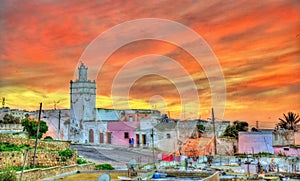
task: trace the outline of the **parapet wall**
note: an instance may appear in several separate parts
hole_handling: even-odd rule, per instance
[[[20,124],[5,124],[1,123],[0,126],[0,130],[23,130],[23,126]]]
[[[71,141],[64,141],[48,140],[50,141],[39,140],[37,146],[45,149],[52,150],[58,150],[56,151],[70,149]],[[0,142],[9,142],[9,143],[18,145],[27,144],[34,148],[35,145],[35,140],[33,139],[29,139],[18,137],[13,137],[12,135],[8,135],[0,134]]]

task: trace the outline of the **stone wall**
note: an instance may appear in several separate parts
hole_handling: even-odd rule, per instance
[[[63,150],[70,149],[71,142],[69,141],[64,141],[48,140],[50,141],[39,140],[37,146],[43,148],[50,150]],[[14,137],[10,135],[6,135],[0,134],[0,142],[9,142],[9,143],[18,145],[27,144],[34,148],[35,145],[35,140],[33,139],[29,139],[18,137]]]
[[[282,146],[293,145],[295,144],[295,140],[294,131],[290,130],[278,130],[274,131],[272,135],[273,146]]]
[[[217,153],[223,155],[234,155],[235,151],[236,153],[238,148],[238,143],[236,139],[219,138],[217,140]]]
[[[61,166],[46,168],[42,169],[36,168],[38,169],[33,169],[24,171],[22,178],[22,180],[38,180],[46,178],[54,177],[55,176],[63,173],[74,172],[84,170],[90,170],[94,169],[95,165],[94,163],[90,163],[90,164],[79,165]],[[16,173],[17,175],[18,180],[20,179],[21,171]]]
[[[49,167],[57,166],[70,165],[77,164],[77,151],[75,150],[72,158],[65,160],[67,161],[62,161],[57,151],[41,150],[37,150],[36,156],[35,165]],[[13,152],[0,152],[0,168],[4,168],[9,166],[22,167],[24,162],[25,153],[16,151],[11,151]],[[28,155],[26,161],[26,166],[28,166],[33,165],[34,151],[35,150],[29,150]]]

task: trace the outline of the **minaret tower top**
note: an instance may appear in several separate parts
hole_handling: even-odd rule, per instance
[[[79,77],[79,81],[84,81],[82,82],[87,81],[87,69],[88,69],[82,62],[80,67],[78,67]]]

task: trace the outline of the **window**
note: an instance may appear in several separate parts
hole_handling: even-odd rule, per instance
[[[288,147],[284,147],[283,150],[285,151],[289,151],[289,148]]]
[[[124,132],[124,138],[129,138],[129,133],[128,132]]]
[[[133,116],[129,116],[129,122],[132,122],[133,120]]]
[[[167,135],[166,133],[167,139],[169,139],[171,138],[171,135],[168,133]]]

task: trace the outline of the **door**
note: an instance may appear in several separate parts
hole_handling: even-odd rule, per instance
[[[140,143],[139,136],[139,134],[136,134],[136,144],[139,148]]]
[[[146,145],[146,135],[144,133],[142,136],[142,144],[145,145]]]
[[[111,138],[112,134],[111,136],[112,133],[111,132],[107,132],[107,144],[111,144]]]
[[[94,143],[94,133],[93,129],[90,129],[89,132],[89,143]]]
[[[103,133],[100,133],[100,137],[99,141],[100,139],[100,144],[103,144],[104,142],[104,137]]]

